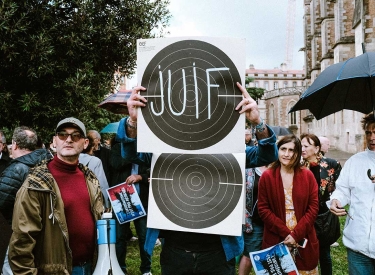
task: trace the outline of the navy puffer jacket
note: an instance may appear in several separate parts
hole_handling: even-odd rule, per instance
[[[45,149],[38,149],[30,153],[12,160],[7,168],[1,173],[0,180],[0,211],[8,222],[10,224],[11,224],[16,194],[26,178],[28,174],[30,168],[35,166],[43,160],[52,158],[52,155]]]

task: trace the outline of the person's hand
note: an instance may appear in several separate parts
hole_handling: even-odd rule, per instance
[[[126,182],[126,184],[130,185],[136,183],[136,182],[140,182],[142,179],[143,178],[139,175],[138,175],[132,174],[134,175],[131,175],[127,178],[125,182]]]
[[[235,109],[235,110],[239,110],[239,114],[245,113],[246,117],[246,119],[251,122],[250,123],[254,125],[258,125],[261,121],[260,115],[256,101],[251,97],[247,91],[241,84],[237,82],[237,87],[239,88],[243,95],[244,99],[239,103]]]
[[[294,238],[289,234],[285,239],[283,242],[283,243],[289,247],[297,247],[297,244]]]
[[[338,216],[345,216],[347,213],[345,209],[343,208],[342,207],[341,202],[336,199],[333,199],[331,202],[330,211],[334,214]]]
[[[141,86],[137,86],[135,87],[134,87],[130,96],[128,100],[127,101],[127,106],[129,113],[130,118],[133,122],[137,122],[137,107],[143,107],[147,106],[144,104],[147,103],[147,99],[139,94],[139,91],[144,91],[147,89]]]

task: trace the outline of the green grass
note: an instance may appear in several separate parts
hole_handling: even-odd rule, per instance
[[[141,263],[140,259],[138,241],[134,241],[132,242],[128,242],[126,261],[126,263],[128,274],[126,275],[142,275],[139,269],[140,263]],[[161,273],[160,262],[160,258],[161,246],[157,246],[154,250],[152,258],[152,264],[151,271],[153,275],[160,275]],[[131,222],[131,228],[134,236],[137,236],[136,233],[133,222],[132,224]]]
[[[348,266],[346,250],[342,242],[342,236],[338,239],[339,247],[331,247],[331,254],[333,265],[333,275],[348,275]],[[140,258],[139,253],[138,242],[136,241],[134,242],[128,242],[128,246],[127,257],[126,261],[128,273],[130,275],[141,275],[139,268],[140,264]],[[161,250],[161,245],[155,248],[152,258],[152,275],[160,275],[161,271],[159,257]],[[345,217],[340,217],[341,229],[343,231],[345,221]],[[131,226],[134,236],[137,236],[132,222]]]
[[[333,275],[347,275],[348,273],[348,265],[346,249],[342,242],[342,234],[338,241],[339,245],[338,247],[331,247],[331,255],[333,266]],[[346,220],[346,216],[344,217],[340,217],[341,231],[341,233],[344,228],[345,220]]]

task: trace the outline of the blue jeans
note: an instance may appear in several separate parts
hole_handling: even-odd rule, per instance
[[[352,275],[362,274],[371,275],[375,275],[375,259],[358,252],[356,252],[348,248],[347,249],[347,254],[349,270],[349,274]]]
[[[70,275],[91,275],[92,273],[92,263],[90,262],[88,262],[82,265],[74,266],[73,267],[72,274]]]
[[[235,266],[236,260],[234,258],[227,262],[224,250],[201,252],[191,252],[165,245],[164,245],[160,256],[160,260],[162,275],[231,275],[235,275]]]
[[[326,246],[328,245],[321,246],[320,244],[319,249],[319,262],[321,273],[323,275],[332,275],[332,261],[330,253],[330,245]]]
[[[146,273],[151,271],[151,256],[144,250],[144,246],[146,237],[147,227],[147,216],[133,220],[138,238],[139,248],[141,261],[140,270],[142,274]],[[116,221],[117,226],[116,231],[117,238],[116,243],[116,253],[121,269],[126,273],[126,263],[125,263],[127,248],[127,238],[126,234],[127,230],[130,226],[129,222],[121,225]]]

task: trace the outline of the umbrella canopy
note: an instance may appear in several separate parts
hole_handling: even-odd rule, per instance
[[[276,136],[281,136],[293,134],[291,130],[288,128],[280,126],[270,126],[275,133]]]
[[[126,90],[124,91],[120,91],[117,93],[109,95],[106,99],[99,104],[98,107],[103,108],[113,113],[118,114],[129,114],[128,112],[127,103],[126,103],[130,96],[132,91],[130,90]]]
[[[100,132],[101,133],[117,133],[117,130],[119,126],[119,122],[113,122],[115,123],[110,123],[103,128]]]
[[[320,74],[312,84],[302,95],[299,101],[293,107],[290,112],[306,109],[309,109],[316,119],[320,119],[324,117],[344,109],[353,110],[367,114],[374,110],[375,104],[375,73],[375,52],[369,52],[348,60],[331,65]]]

